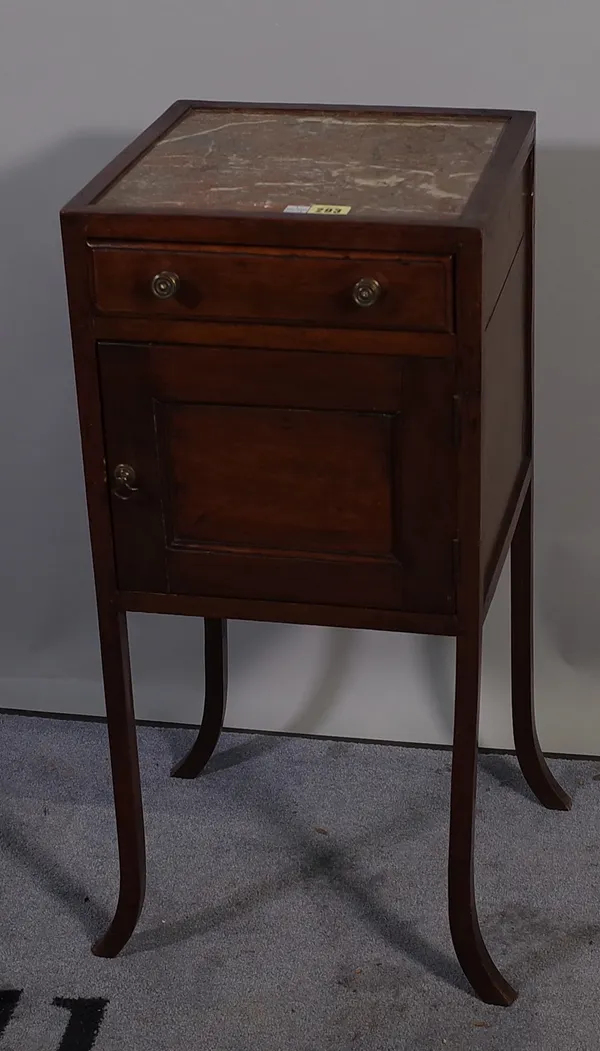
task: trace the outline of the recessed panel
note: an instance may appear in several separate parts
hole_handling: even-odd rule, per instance
[[[168,471],[168,498],[166,522],[171,543],[179,547],[214,546],[240,550],[306,552],[326,555],[363,554],[382,557],[392,553],[390,417],[386,415],[185,404],[167,404],[159,407],[165,463]]]

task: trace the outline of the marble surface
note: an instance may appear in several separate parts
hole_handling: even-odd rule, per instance
[[[282,211],[289,206],[304,210],[313,205],[325,204],[349,208],[352,215],[378,216],[405,214],[434,218],[461,214],[493,151],[505,124],[500,120],[478,118],[405,116],[391,113],[341,113],[302,111],[197,109],[189,112],[111,187],[102,198],[102,205],[131,208],[176,208],[186,211]]]

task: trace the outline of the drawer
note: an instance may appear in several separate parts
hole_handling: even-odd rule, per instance
[[[167,247],[97,246],[92,248],[95,307],[102,314],[190,319],[273,321],[325,326],[415,330],[453,332],[452,257],[403,256],[379,253],[323,252],[210,248],[184,250]]]

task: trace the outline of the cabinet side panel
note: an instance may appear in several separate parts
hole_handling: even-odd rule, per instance
[[[482,562],[488,581],[495,567],[492,563],[500,546],[507,517],[512,509],[527,453],[528,355],[527,260],[526,247],[522,244],[515,259],[483,339],[482,370],[482,481],[481,540]]]
[[[489,228],[485,233],[483,251],[483,266],[482,313],[484,328],[489,321],[501,295],[506,277],[511,267],[524,236],[527,223],[528,205],[532,156],[520,171],[515,173]]]

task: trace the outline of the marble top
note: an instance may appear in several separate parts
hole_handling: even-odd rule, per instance
[[[271,211],[293,215],[319,205],[343,209],[352,216],[408,215],[435,218],[461,214],[498,141],[506,122],[497,118],[405,115],[386,112],[342,112],[204,109],[193,109],[111,186],[102,198],[102,206],[179,209],[192,212],[238,211],[247,213]]]

